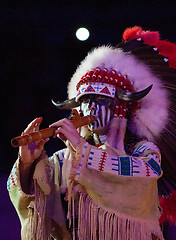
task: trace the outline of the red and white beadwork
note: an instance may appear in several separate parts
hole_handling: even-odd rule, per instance
[[[78,100],[82,95],[91,94],[96,94],[103,95],[105,96],[114,98],[115,97],[115,93],[116,89],[115,87],[109,84],[96,82],[92,82],[90,83],[86,83],[80,86],[76,97],[76,101],[78,101]]]
[[[123,75],[119,73],[115,70],[108,71],[107,67],[102,70],[98,67],[96,69],[88,71],[85,75],[82,76],[76,87],[77,91],[76,100],[77,102],[81,96],[89,94],[96,94],[114,98],[116,93],[119,89],[132,92],[133,90],[132,82],[128,81],[127,75]],[[114,116],[117,117],[124,118],[126,114],[127,108],[127,104],[123,101],[118,101],[115,109]]]
[[[126,75],[124,76],[119,73],[115,70],[108,72],[108,69],[104,68],[102,71],[98,66],[96,69],[88,71],[85,75],[82,76],[76,87],[77,91],[76,102],[82,95],[89,94],[97,94],[106,96],[114,98],[115,96],[115,92],[120,89],[122,89],[126,91],[133,91],[132,83],[128,80]]]
[[[109,154],[105,151],[101,149],[91,148],[88,159],[87,164],[87,168],[93,169],[102,172],[118,175],[142,177],[157,177],[161,175],[162,174],[160,157],[160,152],[158,148],[154,143],[150,142],[143,142],[134,152],[132,156],[114,156]]]
[[[7,189],[9,190],[13,187],[17,186],[17,163],[15,163],[12,169],[9,177],[7,183]]]

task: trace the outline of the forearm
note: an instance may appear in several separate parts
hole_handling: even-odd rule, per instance
[[[148,177],[156,177],[158,178],[162,173],[160,166],[159,154],[156,150],[154,145],[152,143],[152,149],[148,147],[147,142],[145,146],[145,144],[140,147],[144,150],[143,154],[141,153],[140,152],[140,156],[128,156],[123,153],[120,154],[120,152],[114,149],[115,151],[110,154],[107,148],[104,150],[91,146],[88,153],[86,154],[82,154],[82,156],[80,162],[84,162],[87,168],[116,175],[132,176],[141,177],[147,176]]]
[[[30,202],[34,200],[34,194],[28,194],[25,192],[23,190],[21,186],[20,174],[19,165],[20,165],[19,158],[18,158],[13,167],[9,176],[7,184],[7,188],[9,192],[9,194],[11,201],[15,208],[19,216],[21,223],[23,223],[23,220],[27,218],[28,214],[28,207],[30,203]]]
[[[40,156],[32,162],[26,162],[24,158],[23,160],[19,154],[19,172],[20,180],[22,191],[23,191],[27,194],[29,194],[33,193],[34,189],[33,188],[33,179],[36,166],[41,160],[48,157],[45,151],[43,150]]]
[[[32,186],[32,182],[34,170],[34,163],[30,164],[26,164],[22,161],[21,157],[19,157],[19,161],[20,161],[19,165],[20,179],[20,180],[22,191],[26,193],[26,194],[30,194],[32,189],[31,184]]]

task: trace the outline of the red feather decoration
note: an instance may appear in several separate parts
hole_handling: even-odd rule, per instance
[[[141,27],[137,26],[134,27],[126,29],[123,34],[123,40],[132,40],[137,38],[141,38],[144,42],[144,44],[145,44],[157,47],[159,51],[159,54],[164,56],[168,58],[169,60],[169,67],[176,68],[176,44],[170,42],[166,40],[160,40],[160,35],[158,31],[144,31]]]
[[[127,40],[132,40],[137,38],[141,38],[144,42],[145,44],[153,46],[157,46],[156,45],[159,41],[159,32],[143,31],[142,27],[136,26],[132,28],[128,28],[124,31],[123,35],[123,39],[125,40],[129,39]]]
[[[169,61],[169,67],[176,68],[176,44],[170,42],[166,40],[160,40],[158,44],[157,45],[158,50],[159,48],[159,53],[164,56],[168,57]]]
[[[160,201],[160,205],[163,211],[161,216],[160,219],[160,223],[161,225],[165,222],[167,221],[171,223],[176,224],[176,191],[173,191],[171,196],[169,196],[166,198],[161,198]]]
[[[176,123],[176,119],[175,115],[176,107],[175,95],[176,89],[174,76],[176,76],[176,43],[172,43],[167,40],[161,40],[159,32],[155,31],[144,31],[139,25],[134,27],[126,29],[123,34],[123,40],[127,40],[142,39],[145,45],[148,45],[157,48],[159,55],[164,56],[166,62],[168,58],[168,67],[165,68],[165,75],[161,73],[161,77],[163,84],[165,88],[169,89],[169,93],[171,97],[171,102],[169,112],[170,116],[170,120],[163,132],[163,134],[158,143],[162,153],[162,159],[164,159],[162,165],[164,174],[163,175],[164,179],[159,184],[160,190],[164,192],[163,196],[160,200],[160,204],[162,209],[162,214],[160,220],[161,225],[166,221],[173,224],[176,224],[176,182],[175,173],[176,167],[175,163],[176,145],[176,133],[175,129]],[[130,51],[136,53],[131,47]],[[160,63],[158,62],[158,68]],[[142,57],[140,59],[142,62]],[[175,69],[170,69],[174,67]],[[162,71],[162,64],[161,69]],[[139,50],[138,53],[139,56]]]

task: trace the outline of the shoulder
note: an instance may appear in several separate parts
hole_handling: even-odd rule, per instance
[[[142,141],[137,144],[136,145],[134,151],[132,155],[135,157],[139,157],[139,156],[143,155],[145,156],[149,154],[154,153],[160,156],[160,154],[161,156],[160,151],[158,147],[155,143],[147,141]]]

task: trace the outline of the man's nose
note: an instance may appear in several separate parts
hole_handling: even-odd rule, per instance
[[[96,110],[96,106],[95,102],[90,102],[88,108],[88,110]]]

